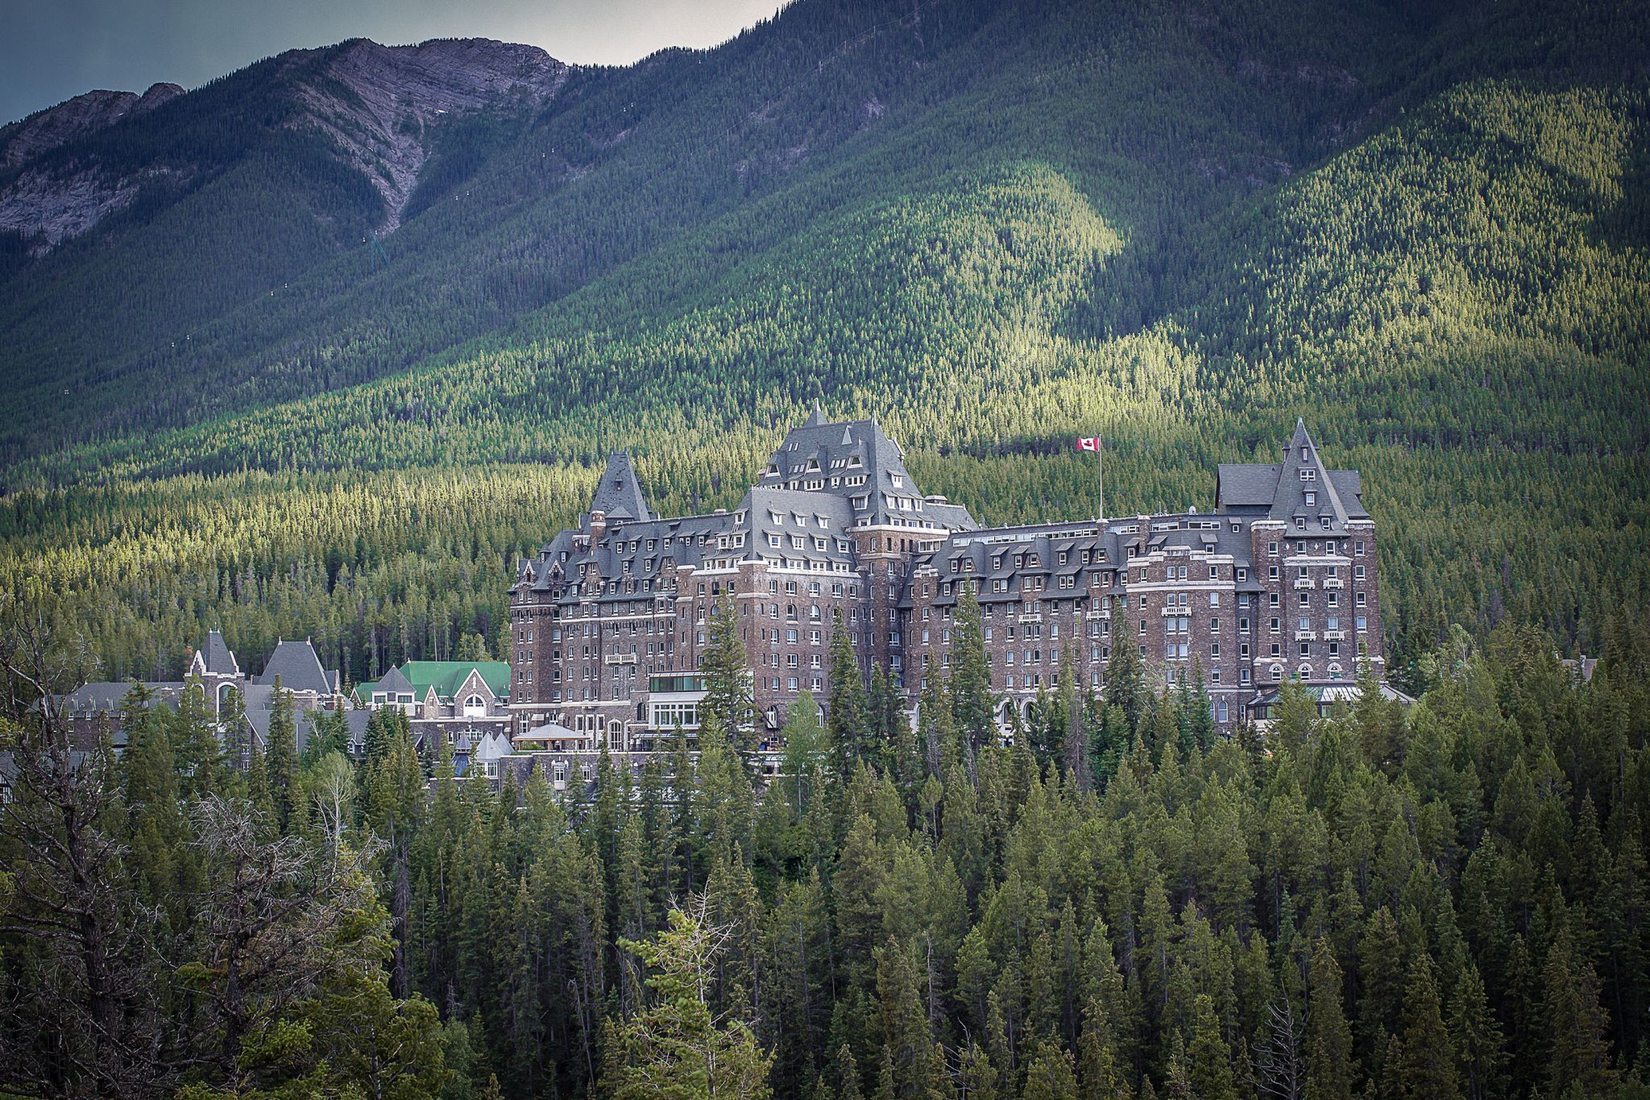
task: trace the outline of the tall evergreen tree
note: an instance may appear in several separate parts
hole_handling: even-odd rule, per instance
[[[826,717],[828,738],[839,784],[845,787],[870,744],[872,720],[867,703],[863,672],[852,644],[852,636],[844,625],[840,612],[835,612],[829,654],[829,697]],[[877,763],[874,758],[867,763]]]
[[[1105,680],[1102,695],[1107,706],[1120,708],[1126,722],[1127,734],[1122,743],[1129,744],[1140,727],[1141,719],[1148,693],[1145,678],[1146,674],[1131,633],[1120,627],[1114,634],[1110,657],[1105,666]]]
[[[1458,978],[1450,1001],[1449,1026],[1460,1061],[1461,1079],[1466,1100],[1483,1100],[1500,1094],[1502,1079],[1501,1069],[1504,1058],[1501,1028],[1489,1004],[1483,982],[1477,967],[1468,961]]]
[[[649,969],[648,983],[653,1003],[628,1019],[609,1025],[602,1091],[616,1100],[654,1100],[662,1097],[677,1100],[768,1100],[771,1056],[763,1053],[747,1020],[735,1015],[718,1017],[710,1003],[717,954],[727,947],[728,929],[710,923],[701,906],[697,912],[670,911],[667,927],[653,941],[623,941],[623,946],[641,957]]]
[[[750,661],[740,618],[741,610],[730,588],[713,607],[700,668],[704,678],[705,695],[700,705],[702,715],[713,716],[730,744],[754,774],[758,741]]]
[[[1617,1084],[1617,1074],[1611,1063],[1608,1038],[1608,1014],[1599,1002],[1599,980],[1591,964],[1575,946],[1568,924],[1560,928],[1549,950],[1542,974],[1547,1044],[1546,1072],[1548,1095],[1559,1096],[1575,1085],[1587,1096],[1607,1095]]]
[[[1454,1044],[1443,1020],[1440,1001],[1429,958],[1423,953],[1417,955],[1410,968],[1404,996],[1404,1017],[1406,1022],[1402,1039],[1402,1060],[1395,1070],[1399,1093],[1406,1100],[1457,1100],[1461,1096]]]
[[[283,688],[278,675],[275,680],[269,717],[265,758],[270,795],[275,809],[277,825],[282,832],[293,831],[300,822],[294,820],[294,809],[302,810],[302,798],[299,790],[298,753],[296,741],[296,719],[292,694]]]
[[[982,749],[995,742],[995,719],[990,670],[984,643],[982,613],[972,581],[965,580],[958,583],[959,593],[953,619],[952,670],[948,686],[953,720],[962,739],[965,766],[972,780],[977,776],[977,760]]]
[[[1343,1009],[1343,977],[1332,947],[1326,939],[1319,939],[1313,950],[1310,979],[1310,993],[1306,1025],[1306,1057],[1305,1100],[1353,1100],[1357,1070],[1353,1054],[1352,1034]]]

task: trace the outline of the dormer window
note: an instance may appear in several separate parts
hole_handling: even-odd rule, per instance
[[[1315,506],[1316,500],[1316,494],[1312,491],[1307,491],[1305,494],[1305,504],[1308,506]]]
[[[1316,480],[1316,470],[1311,468],[1302,468],[1299,473],[1301,482],[1311,482]]]
[[[898,473],[891,473],[890,478],[892,485],[896,487],[902,487],[904,483],[903,476]]]

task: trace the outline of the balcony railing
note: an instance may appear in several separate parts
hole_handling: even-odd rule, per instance
[[[1340,630],[1327,630],[1323,632],[1323,639],[1327,641],[1341,641],[1345,639],[1345,632]]]
[[[1312,631],[1296,631],[1294,635],[1294,640],[1298,642],[1303,641],[1311,641],[1316,640],[1316,632]]]
[[[1297,590],[1304,590],[1316,588],[1316,582],[1310,578],[1299,578],[1294,583],[1293,587]]]
[[[1343,588],[1343,582],[1340,578],[1331,577],[1324,580],[1323,585],[1324,589],[1339,589]]]

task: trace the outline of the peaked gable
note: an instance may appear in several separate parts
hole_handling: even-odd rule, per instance
[[[646,503],[629,453],[618,452],[610,455],[605,469],[591,500],[589,513],[603,512],[609,521],[618,520],[642,521],[654,518]]]
[[[263,671],[253,682],[259,685],[273,685],[278,677],[285,690],[297,692],[312,692],[319,696],[331,695],[337,687],[337,673],[324,670],[311,642],[281,640],[271,655]]]

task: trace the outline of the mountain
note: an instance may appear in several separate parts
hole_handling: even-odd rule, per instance
[[[230,80],[246,85],[240,105],[263,116],[232,110],[208,97],[205,120],[198,102],[175,84],[158,83],[144,93],[93,91],[0,129],[0,227],[22,237],[35,256],[90,231],[143,196],[157,210],[185,197],[192,183],[218,176],[256,151],[255,139],[193,150],[187,130],[201,125],[252,132],[258,126],[322,138],[333,157],[367,178],[385,208],[375,230],[394,230],[433,145],[434,130],[450,112],[456,117],[538,107],[555,94],[568,70],[538,48],[479,40],[435,40],[411,47],[387,47],[356,39],[332,49],[294,51]],[[181,96],[187,101],[157,121],[144,116]]]
[[[21,245],[30,255],[41,256],[67,238],[81,235],[132,202],[144,181],[163,178],[167,169],[148,165],[131,175],[112,179],[93,164],[79,164],[71,157],[53,157],[61,148],[89,142],[121,120],[140,116],[185,92],[177,85],[158,83],[141,95],[132,92],[92,91],[0,129],[0,171],[8,179],[0,196],[0,230],[12,235],[11,250]]]
[[[718,49],[665,51],[627,68],[566,67],[527,47],[445,42],[394,50],[360,42],[284,55],[35,153],[0,174],[0,196],[30,180],[94,178],[137,194],[76,236],[14,232],[4,250],[0,329],[10,383],[0,402],[9,568],[121,611],[109,653],[164,664],[203,617],[220,616],[240,646],[301,624],[347,666],[381,652],[432,657],[461,632],[499,633],[506,560],[579,506],[590,466],[625,445],[666,507],[696,507],[735,492],[782,429],[822,394],[832,413],[879,415],[906,442],[918,477],[996,521],[1094,508],[1092,472],[1065,451],[1070,434],[1106,434],[1108,504],[1140,510],[1207,501],[1209,464],[1271,452],[1299,413],[1366,479],[1372,510],[1393,537],[1386,574],[1400,650],[1421,647],[1454,619],[1481,628],[1508,613],[1544,620],[1577,645],[1595,644],[1609,616],[1650,602],[1639,542],[1647,525],[1650,289],[1646,5],[1255,3],[1098,4],[802,0]],[[416,564],[432,538],[467,564],[458,579]],[[251,588],[278,610],[235,610]]]

